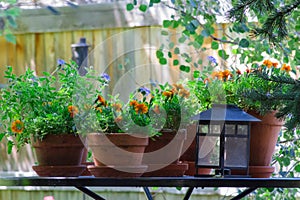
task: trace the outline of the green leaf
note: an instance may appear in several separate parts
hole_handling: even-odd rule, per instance
[[[176,55],[180,54],[180,50],[177,46],[174,50],[174,54],[178,54]]]
[[[172,58],[172,54],[169,50],[168,55],[169,56],[167,57]]]
[[[211,46],[211,48],[215,50],[219,49],[219,43],[215,41],[212,41]]]
[[[159,58],[163,57],[164,56],[164,52],[163,54],[162,50],[157,50],[156,53],[156,57]]]
[[[179,38],[178,41],[180,43],[184,43],[186,40],[186,38],[187,37],[183,36]]]
[[[218,50],[218,55],[225,60],[229,58],[229,55],[227,55],[225,50]]]
[[[300,164],[297,164],[294,169],[295,169],[296,172],[300,172]]]
[[[13,146],[13,142],[9,140],[7,143],[7,147],[8,149],[7,150],[8,154],[11,154]]]
[[[174,61],[173,59],[173,65],[175,66],[179,65],[179,60],[175,59]]]
[[[12,42],[10,43],[16,44],[16,36],[15,36],[12,34],[7,34],[6,33],[5,38],[8,42]]]
[[[184,65],[180,65],[179,69],[182,71],[187,72],[187,73],[190,72],[190,67]]]
[[[3,137],[4,139],[5,133],[1,133],[0,136],[0,141],[2,141]]]
[[[163,27],[166,28],[170,27],[172,25],[172,21],[170,20],[164,20],[163,23]]]
[[[129,11],[133,10],[134,9],[134,5],[132,3],[128,3],[126,6],[126,10]]]
[[[169,45],[170,50],[171,49],[174,48],[175,45],[174,42],[170,42]]]
[[[245,48],[249,47],[249,41],[248,40],[243,38],[244,39],[240,40],[239,45],[240,47]]]
[[[289,63],[289,58],[288,57],[284,57],[283,62],[285,63]]]
[[[200,71],[194,71],[193,76],[195,78],[199,78],[200,76]]]
[[[147,12],[146,11],[148,7],[146,4],[142,4],[139,6],[139,10],[143,12]]]
[[[202,36],[207,37],[211,35],[209,30],[207,29],[203,29],[205,30],[202,30],[201,34]]]
[[[159,58],[159,62],[162,66],[163,65],[167,64],[167,59],[162,57],[163,58]]]
[[[165,36],[169,35],[169,32],[164,30],[163,31],[162,29],[161,34]]]

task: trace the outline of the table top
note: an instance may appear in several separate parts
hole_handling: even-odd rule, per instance
[[[291,188],[295,188],[300,187],[300,178],[227,178],[205,177],[194,177],[190,176],[178,177],[148,177],[126,178],[100,178],[81,176],[83,177],[0,177],[0,186],[64,186],[87,187],[103,187],[107,186],[116,187],[130,187],[128,186],[137,187],[270,187]]]

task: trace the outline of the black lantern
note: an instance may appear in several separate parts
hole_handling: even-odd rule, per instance
[[[87,72],[85,68],[86,68],[88,64],[87,60],[88,54],[88,49],[89,45],[87,44],[86,43],[86,38],[80,38],[80,39],[79,43],[71,45],[72,51],[72,59],[76,62],[79,67],[79,69],[78,70],[80,75],[85,75]]]
[[[198,122],[196,137],[196,172],[195,176],[201,176],[198,172],[198,168],[211,168],[215,169],[215,175],[223,176],[227,176],[231,175],[231,169],[245,170],[248,176],[250,143],[250,123],[260,121],[260,120],[248,114],[234,105],[214,104],[211,109],[202,112],[191,119],[199,121]]]

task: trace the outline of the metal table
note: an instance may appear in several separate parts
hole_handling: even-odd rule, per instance
[[[184,200],[188,200],[192,193],[194,188],[201,187],[201,188],[208,187],[236,187],[238,188],[243,187],[248,188],[232,199],[241,199],[258,188],[262,188],[266,187],[271,188],[296,188],[300,187],[300,178],[231,178],[199,177],[185,176],[183,177],[149,177],[127,178],[106,178],[84,177],[12,177],[0,178],[0,186],[54,186],[58,187],[61,186],[73,186],[96,200],[102,200],[104,199],[86,187],[103,187],[107,186],[114,187],[126,187],[130,186],[137,187],[143,187],[143,188],[148,199],[151,200],[152,197],[148,187],[188,187],[187,193],[185,195]]]

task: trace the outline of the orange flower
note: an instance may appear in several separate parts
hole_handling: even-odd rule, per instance
[[[139,104],[138,103],[135,107],[135,110],[137,114],[140,113],[142,113],[143,114],[148,112],[148,107],[143,103]]]
[[[12,122],[11,127],[12,132],[17,133],[19,134],[23,132],[24,128],[24,124],[23,122],[19,120],[14,120],[16,121]]]
[[[100,103],[105,106],[107,105],[105,100],[104,97],[103,97],[100,95],[98,95],[98,98],[97,98]]]
[[[136,107],[134,106],[138,105],[138,102],[136,100],[132,100],[131,102],[130,100],[130,106]]]
[[[266,67],[270,68],[274,65],[273,64],[270,60],[264,60],[263,65],[268,66]]]
[[[112,105],[115,110],[119,112],[120,110],[121,112],[122,106],[122,105],[118,103]]]
[[[164,91],[162,94],[163,96],[170,97],[174,94],[173,93],[172,91]]]
[[[274,68],[277,68],[278,64],[277,62],[273,62],[272,65]]]
[[[190,92],[189,91],[185,89],[181,89],[179,93],[179,95],[185,98],[188,98],[190,96]]]
[[[116,117],[114,121],[117,123],[122,121],[123,120],[122,116],[117,116],[119,117]]]
[[[79,111],[77,107],[72,105],[70,105],[69,107],[68,105],[68,110],[70,114],[70,116],[73,118],[77,113],[78,115]]]
[[[222,79],[228,79],[228,78],[231,74],[231,72],[227,69],[223,71],[222,74]]]
[[[153,110],[156,114],[160,114],[160,110],[159,105],[155,105],[153,109]]]
[[[282,71],[286,71],[287,72],[291,71],[291,67],[288,65],[284,63],[281,68]]]

